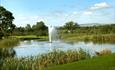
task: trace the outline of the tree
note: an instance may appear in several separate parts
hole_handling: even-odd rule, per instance
[[[33,25],[33,28],[37,30],[44,30],[48,27],[46,26],[45,25],[43,21],[39,21],[41,22],[37,22],[36,25]]]
[[[32,28],[36,35],[40,36],[43,35],[47,35],[48,33],[48,28],[44,23],[43,21],[39,21],[41,22],[37,22],[36,25],[33,25]]]
[[[67,29],[67,31],[73,33],[74,30],[78,27],[80,26],[78,24],[73,22],[74,21],[69,21],[71,22],[67,22],[64,26],[65,29]]]
[[[15,19],[14,18],[11,12],[5,9],[4,7],[0,6],[0,38],[2,38],[2,36],[6,36],[10,34],[10,33],[15,27],[15,25],[11,22]]]
[[[15,35],[25,35],[25,28],[23,27],[16,27],[13,32],[12,34]]]
[[[25,30],[29,32],[29,31],[33,30],[32,29],[30,24],[27,24],[25,28]]]

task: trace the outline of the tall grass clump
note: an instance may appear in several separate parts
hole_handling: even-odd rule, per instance
[[[82,49],[79,50],[75,51],[77,50],[72,51],[74,50],[69,50],[65,52],[65,51],[54,50],[54,51],[47,54],[45,54],[41,55],[40,64],[44,66],[42,67],[47,67],[53,65],[63,64],[72,62],[85,59],[90,58],[90,56],[88,52],[86,52]]]
[[[6,38],[1,40],[0,41],[0,48],[5,48],[12,47],[16,46],[19,42],[19,40],[15,38]]]
[[[106,35],[94,35],[92,38],[93,43],[94,42],[103,43],[115,43],[115,35],[113,34],[108,34]]]
[[[5,59],[10,57],[13,58],[16,54],[16,53],[13,48],[0,48],[0,68],[2,67],[2,63],[3,64]],[[2,69],[0,69],[0,70],[1,70]]]
[[[78,50],[73,50],[75,51],[71,50],[65,51],[55,50],[52,52],[51,52],[37,56],[28,57],[24,58],[13,58],[9,57],[11,58],[6,58],[3,63],[1,67],[1,70],[43,70],[45,68],[56,65],[64,64],[72,62],[86,59],[90,58],[90,57],[89,53],[83,50],[84,49],[80,49]]]
[[[115,43],[115,34],[98,34],[86,35],[88,34],[83,35],[79,34],[80,35],[76,34],[67,34],[62,36],[63,38],[62,39],[66,41],[68,40],[69,41],[83,41],[88,42],[101,43]]]

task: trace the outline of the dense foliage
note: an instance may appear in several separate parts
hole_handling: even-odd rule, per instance
[[[5,37],[11,35],[31,35],[44,36],[48,35],[48,28],[44,23],[43,21],[37,22],[35,25],[31,26],[30,24],[26,24],[28,25],[24,27],[17,27],[12,23],[14,19],[13,14],[9,11],[4,8],[5,7],[0,6],[0,38]]]
[[[79,28],[79,25],[78,24],[73,22],[74,21],[69,21],[71,22],[64,23],[66,24],[62,27],[67,30],[67,32],[73,33],[78,26]]]
[[[63,26],[61,27],[59,27],[60,32],[63,33],[73,33],[84,34],[88,35],[86,34],[106,34],[115,33],[115,24],[111,24],[101,25],[95,26],[97,25],[91,26],[81,26],[74,22],[71,21],[67,23]]]
[[[37,22],[35,25],[31,26],[32,25],[28,24],[24,27],[16,27],[12,34],[13,35],[18,35],[16,36],[21,35],[31,35],[44,36],[48,35],[48,28],[44,23],[43,21],[39,21],[41,22]]]
[[[0,6],[0,38],[4,37],[2,36],[6,36],[10,35],[15,27],[15,26],[12,22],[14,18],[11,12],[5,9],[4,7]]]

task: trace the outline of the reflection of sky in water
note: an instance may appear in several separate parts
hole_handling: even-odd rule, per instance
[[[33,56],[44,53],[48,53],[49,52],[54,50],[52,49],[61,50],[65,50],[63,51],[69,50],[73,50],[81,48],[86,50],[90,52],[92,54],[94,54],[95,51],[99,51],[105,48],[108,48],[112,50],[112,52],[115,52],[115,44],[94,44],[91,42],[87,43],[83,42],[75,42],[77,43],[73,42],[73,43],[68,42],[58,41],[51,43],[45,41],[43,42],[39,42],[31,40],[32,41],[24,41],[19,44],[21,45],[18,45],[18,46],[14,48],[16,52],[18,57],[23,56]]]

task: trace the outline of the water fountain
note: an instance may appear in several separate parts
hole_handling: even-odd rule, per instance
[[[57,40],[58,38],[58,34],[56,28],[52,26],[49,26],[48,28],[49,38],[49,42],[52,43],[52,42]]]
[[[47,41],[40,41],[34,40],[28,43],[26,41],[24,44],[22,40],[21,42],[23,43],[19,43],[21,44],[15,47],[14,48],[15,52],[16,50],[16,54],[19,58],[20,57],[35,56],[39,54],[42,54],[54,51],[54,49],[57,50],[61,50],[65,51],[70,50],[79,50],[77,49],[81,48],[88,51],[91,55],[95,55],[95,51],[99,51],[103,48],[108,48],[112,49],[112,52],[115,52],[115,44],[95,44],[92,42],[87,43],[83,42],[66,42],[59,40],[59,35],[57,30],[56,27],[50,26],[48,28],[49,38],[49,42]]]

